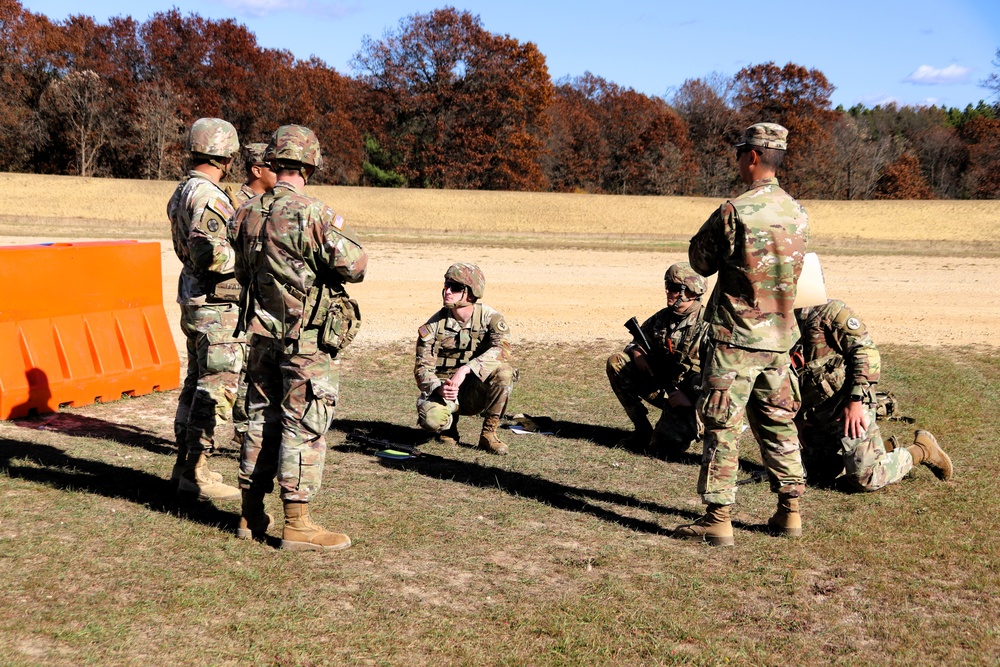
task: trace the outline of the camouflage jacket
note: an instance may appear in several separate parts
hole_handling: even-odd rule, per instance
[[[418,329],[414,375],[422,395],[430,395],[462,365],[468,365],[472,373],[481,380],[485,380],[504,363],[512,360],[510,330],[501,314],[487,305],[476,303],[471,317],[464,324],[454,318],[450,309],[442,308]]]
[[[343,284],[363,281],[369,257],[342,218],[320,200],[303,194],[292,184],[280,180],[272,192],[256,196],[239,209],[229,225],[229,236],[236,251],[236,277],[244,288],[242,322],[249,333],[277,339],[297,339],[302,328],[321,328],[328,314],[332,296],[346,295]]]
[[[238,208],[257,195],[250,186],[244,183],[238,187],[234,184],[230,183],[225,186],[224,190],[229,196],[236,208]]]
[[[167,214],[170,221],[174,251],[183,265],[178,284],[177,302],[183,305],[201,305],[207,302],[219,282],[231,278],[234,267],[235,254],[227,238],[227,223],[234,213],[232,202],[222,189],[203,173],[193,170],[177,186],[167,205]]]
[[[799,336],[792,309],[809,235],[808,219],[805,210],[778,186],[777,179],[767,178],[754,182],[747,192],[721,206],[703,225],[691,241],[688,258],[695,271],[706,277],[718,272],[718,281],[706,308],[706,320],[710,325],[710,338],[744,348],[787,353]]]
[[[681,390],[692,400],[700,393],[701,379],[700,347],[709,326],[701,317],[702,307],[700,306],[687,315],[678,315],[669,307],[658,311],[640,326],[652,348],[654,372],[658,384],[668,391]],[[635,345],[628,345],[625,351],[629,351]]]
[[[807,410],[816,407],[832,397],[842,400],[850,395],[864,397],[870,401],[874,399],[871,387],[880,379],[880,355],[863,323],[851,309],[840,300],[829,300],[826,305],[802,309],[796,312],[802,337],[793,352],[802,394],[802,409]],[[797,359],[796,351],[801,352],[801,359]]]

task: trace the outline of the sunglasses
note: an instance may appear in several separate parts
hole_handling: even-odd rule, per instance
[[[752,152],[754,150],[753,149],[746,147],[743,147],[736,149],[736,156],[738,160],[744,153]]]
[[[453,293],[458,293],[462,292],[466,289],[465,285],[455,282],[449,281],[444,282],[444,289]]]
[[[666,283],[666,290],[669,292],[673,292],[675,293],[684,291],[685,288],[683,284],[677,283]]]

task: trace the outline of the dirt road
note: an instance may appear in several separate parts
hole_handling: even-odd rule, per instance
[[[453,261],[473,261],[481,265],[488,279],[485,301],[505,314],[518,341],[573,344],[607,339],[611,347],[628,339],[622,323],[634,314],[641,319],[658,309],[664,301],[662,276],[667,264],[685,259],[682,254],[626,251],[519,249],[379,243],[368,243],[371,261],[366,281],[349,289],[360,302],[365,323],[356,345],[371,345],[414,340],[417,327],[440,306],[440,288],[444,271]],[[1000,284],[1000,258],[829,255],[821,258],[829,296],[843,299],[862,315],[877,342],[905,344],[958,346],[967,344],[1000,347],[1000,337],[992,335],[1000,325],[1000,301],[993,295]],[[178,344],[182,340],[177,327],[179,311],[174,301],[180,266],[168,241],[162,241],[164,303]],[[0,245],[39,242],[27,237],[0,237]]]

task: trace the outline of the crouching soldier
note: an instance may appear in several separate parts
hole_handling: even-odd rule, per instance
[[[483,415],[484,420],[478,445],[493,454],[506,455],[508,446],[497,438],[496,431],[507,404],[517,374],[511,363],[510,331],[502,314],[479,301],[485,290],[485,277],[477,265],[457,262],[447,269],[442,296],[444,306],[419,328],[416,351],[415,380],[421,393],[417,401],[418,424],[423,428],[439,435],[439,441],[457,445],[461,439],[457,426],[460,415]]]
[[[830,300],[824,305],[795,310],[801,333],[798,349],[793,351],[793,364],[797,371],[802,397],[802,405],[796,421],[802,448],[802,458],[810,483],[829,482],[844,472],[846,481],[860,491],[874,491],[902,479],[914,465],[924,464],[941,480],[948,480],[952,473],[952,462],[929,431],[916,430],[912,446],[887,450],[876,421],[876,403],[874,386],[880,379],[880,355],[860,318],[842,301]]]
[[[634,342],[607,360],[607,374],[612,388],[636,429],[622,444],[630,448],[644,448],[648,445],[653,452],[668,456],[684,453],[699,437],[695,406],[702,382],[699,349],[708,326],[701,317],[702,308],[701,299],[706,290],[705,280],[684,261],[668,267],[664,277],[667,305],[644,322],[640,328],[651,349],[645,349]],[[651,426],[643,400],[662,411],[655,428]]]

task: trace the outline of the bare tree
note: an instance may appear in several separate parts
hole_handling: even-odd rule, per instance
[[[143,167],[146,178],[162,180],[166,177],[176,176],[180,163],[180,145],[183,140],[184,123],[179,110],[179,100],[169,83],[150,83],[142,87],[138,94],[135,121],[137,132],[143,150]]]
[[[71,72],[61,79],[54,79],[44,93],[40,101],[40,107],[48,122],[51,131],[64,132],[67,145],[75,152],[77,171],[80,176],[92,175],[100,151],[108,139],[110,120],[109,98],[110,88],[97,73],[91,70]]]

